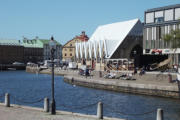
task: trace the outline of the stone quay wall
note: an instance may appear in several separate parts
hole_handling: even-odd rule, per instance
[[[168,73],[155,72],[153,73],[148,73],[142,76],[137,75],[139,74],[132,76],[137,80],[129,80],[111,79],[99,78],[99,72],[97,71],[92,71],[91,74],[93,76],[87,78],[78,74],[78,70],[62,70],[58,68],[55,68],[55,74],[57,75],[64,76],[64,81],[70,84],[82,86],[91,88],[109,90],[119,92],[133,93],[137,94],[148,95],[163,97],[176,98],[180,98],[179,88],[180,84],[179,86],[176,82],[173,83],[169,83]],[[26,72],[34,73],[47,74],[51,74],[51,69],[41,70],[40,71],[38,67],[29,67],[27,65],[26,69]],[[174,80],[176,79],[176,74],[171,73],[173,81]],[[115,73],[118,75],[126,73],[127,73],[127,71],[123,72],[123,71]],[[107,72],[102,72],[102,76],[104,76],[106,73]]]
[[[92,79],[88,79],[80,77],[64,76],[64,81],[70,84],[82,86],[86,87],[99,89],[110,90],[118,92],[134,93],[138,94],[147,95],[158,96],[162,97],[179,98],[179,90],[178,85],[174,86],[162,85],[151,84],[137,83],[120,82],[111,80],[104,80]]]

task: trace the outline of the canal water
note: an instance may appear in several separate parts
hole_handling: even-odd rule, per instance
[[[58,110],[61,110],[73,112],[96,115],[97,102],[101,101],[104,105],[104,115],[109,117],[113,117],[124,118],[130,120],[156,120],[156,109],[161,107],[164,111],[165,120],[180,120],[180,100],[176,99],[163,98],[157,97],[138,95],[134,94],[120,93],[109,91],[94,89],[77,86],[68,84],[63,81],[63,77],[59,76],[55,76],[55,94],[56,106]],[[27,73],[24,71],[4,71],[0,73],[0,98],[0,102],[3,102],[4,98],[5,97],[1,97],[2,93],[10,93],[11,97],[11,103],[22,105],[34,106],[39,107],[43,107],[43,102],[41,99],[45,97],[51,98],[51,76],[43,74],[35,74]]]

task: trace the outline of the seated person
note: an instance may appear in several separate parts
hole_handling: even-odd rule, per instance
[[[104,78],[115,78],[116,74],[115,73],[111,73],[108,69],[106,76],[105,74]]]
[[[87,76],[91,75],[89,73],[89,69],[86,69],[85,74]]]

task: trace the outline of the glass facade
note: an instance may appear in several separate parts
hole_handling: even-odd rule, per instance
[[[180,27],[180,25],[176,24],[171,24],[173,25],[156,26],[145,28],[144,32],[146,32],[145,35],[147,37],[144,37],[144,41],[146,44],[145,49],[162,49],[171,48],[171,44],[166,42],[163,40],[163,36],[166,34],[168,34],[173,30],[178,29],[176,28]]]

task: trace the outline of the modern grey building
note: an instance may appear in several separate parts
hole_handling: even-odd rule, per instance
[[[172,50],[171,48],[171,44],[169,44],[163,40],[163,35],[167,34],[171,32],[171,30],[176,30],[174,29],[180,28],[179,22],[180,16],[180,4],[175,4],[177,5],[173,5],[162,7],[152,9],[148,9],[144,14],[144,26],[143,45],[143,53],[146,54],[159,54],[171,56],[174,52],[173,48]],[[174,59],[174,64],[179,64],[180,58],[180,49],[177,49],[176,52],[177,53],[175,57],[173,57]]]

